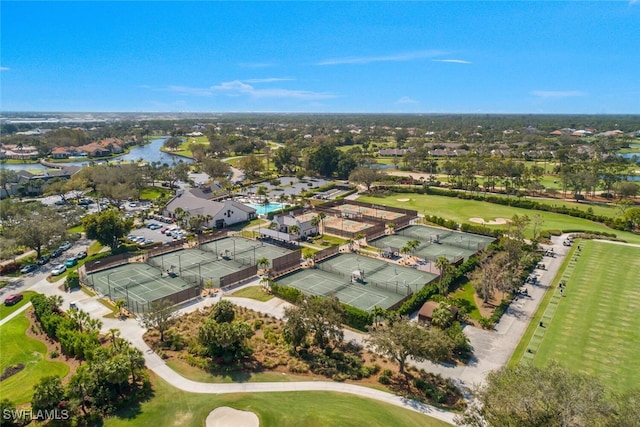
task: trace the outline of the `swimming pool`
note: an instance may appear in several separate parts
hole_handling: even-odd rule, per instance
[[[255,209],[259,215],[265,215],[271,212],[279,210],[285,207],[285,205],[281,203],[274,203],[270,202],[267,204],[261,204],[245,203],[245,205],[249,206]]]

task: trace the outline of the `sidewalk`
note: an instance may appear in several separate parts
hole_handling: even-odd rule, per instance
[[[29,289],[48,295],[61,295],[64,301],[62,309],[67,310],[71,301],[75,302],[79,308],[87,312],[94,318],[100,319],[103,323],[101,332],[106,333],[111,329],[119,329],[122,338],[131,342],[133,346],[142,350],[147,367],[174,387],[188,392],[217,394],[238,393],[301,391],[331,391],[352,394],[384,402],[427,415],[452,424],[455,414],[435,407],[378,390],[362,386],[326,381],[284,382],[238,383],[227,384],[215,383],[202,383],[188,380],[169,368],[166,364],[143,340],[143,335],[146,331],[139,321],[134,319],[120,319],[104,318],[112,311],[98,301],[99,296],[90,296],[81,291],[67,292],[59,290],[62,280],[54,284],[42,280]],[[273,315],[281,319],[284,314],[284,308],[291,304],[277,298],[262,302],[248,298],[224,297],[235,304]],[[191,312],[212,305],[224,296],[219,295],[213,298],[200,298],[179,308],[179,312]],[[345,330],[345,339],[361,339],[363,335]],[[257,279],[233,290],[235,291],[245,286],[257,285],[260,280]]]

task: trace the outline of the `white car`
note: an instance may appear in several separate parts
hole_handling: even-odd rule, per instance
[[[53,266],[53,269],[51,270],[51,274],[54,276],[56,276],[61,274],[65,272],[67,268],[64,264],[60,264]]]

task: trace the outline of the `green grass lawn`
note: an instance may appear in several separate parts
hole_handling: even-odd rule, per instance
[[[577,261],[569,260],[576,264],[568,278],[565,292],[556,309],[554,317],[545,329],[542,341],[533,359],[534,365],[543,366],[553,359],[574,369],[596,375],[611,389],[620,392],[636,387],[640,379],[640,334],[640,320],[637,309],[640,304],[640,248],[590,241],[585,241]]]
[[[16,304],[12,306],[5,306],[3,303],[0,307],[0,320],[3,319],[23,306],[27,304],[30,300],[32,296],[37,293],[33,291],[23,291],[21,292],[24,296],[23,300]],[[6,293],[5,298],[9,295],[12,293]],[[4,303],[4,298],[3,301]]]
[[[201,427],[210,411],[221,406],[227,406],[237,409],[251,411],[258,415],[261,427],[357,427],[364,425],[371,427],[419,427],[433,427],[448,426],[448,424],[418,413],[384,403],[355,396],[331,392],[293,392],[213,395],[181,392],[153,375],[155,396],[135,409],[104,420],[104,427],[135,426],[162,426]]]
[[[7,398],[17,405],[28,403],[31,399],[34,385],[43,377],[53,375],[64,377],[69,373],[69,366],[61,362],[47,361],[46,346],[39,341],[25,336],[29,321],[25,315],[21,314],[0,327],[0,370],[4,372],[7,367],[20,363],[25,364],[25,369],[1,382],[1,398]]]
[[[142,200],[155,201],[163,195],[168,199],[171,194],[171,190],[161,187],[157,187],[146,187],[141,190],[140,195],[140,199]]]
[[[543,229],[598,231],[616,234],[620,238],[632,243],[640,243],[640,235],[611,229],[601,224],[583,219],[555,213],[536,210],[531,210],[473,200],[465,200],[451,197],[432,195],[423,195],[412,193],[395,193],[384,197],[364,196],[358,197],[359,201],[409,209],[414,209],[423,214],[434,215],[453,220],[460,223],[470,223],[470,217],[480,217],[486,220],[492,220],[496,218],[511,218],[514,214],[532,216],[540,214],[544,220]],[[486,226],[490,228],[504,228],[504,226]],[[397,201],[406,198],[410,201]],[[530,238],[531,229],[527,231]]]
[[[249,286],[251,287],[246,287],[237,291],[229,296],[236,297],[240,297],[249,298],[260,301],[267,301],[273,298],[273,295],[268,294],[263,291],[262,287],[258,286]]]
[[[171,368],[186,378],[194,381],[208,383],[223,383],[246,382],[279,382],[314,381],[308,377],[274,372],[262,372],[250,373],[241,371],[225,373],[208,373],[197,367],[193,367],[183,361],[170,360],[166,364]]]
[[[474,294],[475,296],[475,290],[471,282],[467,281],[465,284],[449,295],[450,297],[459,299],[465,302],[468,313],[469,318],[474,320],[479,321],[482,317],[475,301]]]
[[[97,241],[93,241],[90,245],[87,250],[88,256],[90,256],[98,253],[102,250],[103,246]]]

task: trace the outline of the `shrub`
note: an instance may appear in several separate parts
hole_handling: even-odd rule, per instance
[[[80,282],[79,275],[77,271],[71,271],[73,272],[69,272],[65,281],[65,289],[67,290],[72,289],[76,289],[80,287]]]
[[[16,262],[13,261],[6,264],[0,266],[0,275],[6,275],[11,274],[17,272],[20,268],[20,264]]]
[[[386,376],[381,376],[378,378],[378,382],[384,385],[388,385],[392,382],[391,381],[390,377]]]
[[[349,326],[362,331],[367,331],[367,327],[372,324],[372,315],[368,312],[351,306],[346,304],[341,304],[344,310],[345,314],[345,318],[344,322]]]

